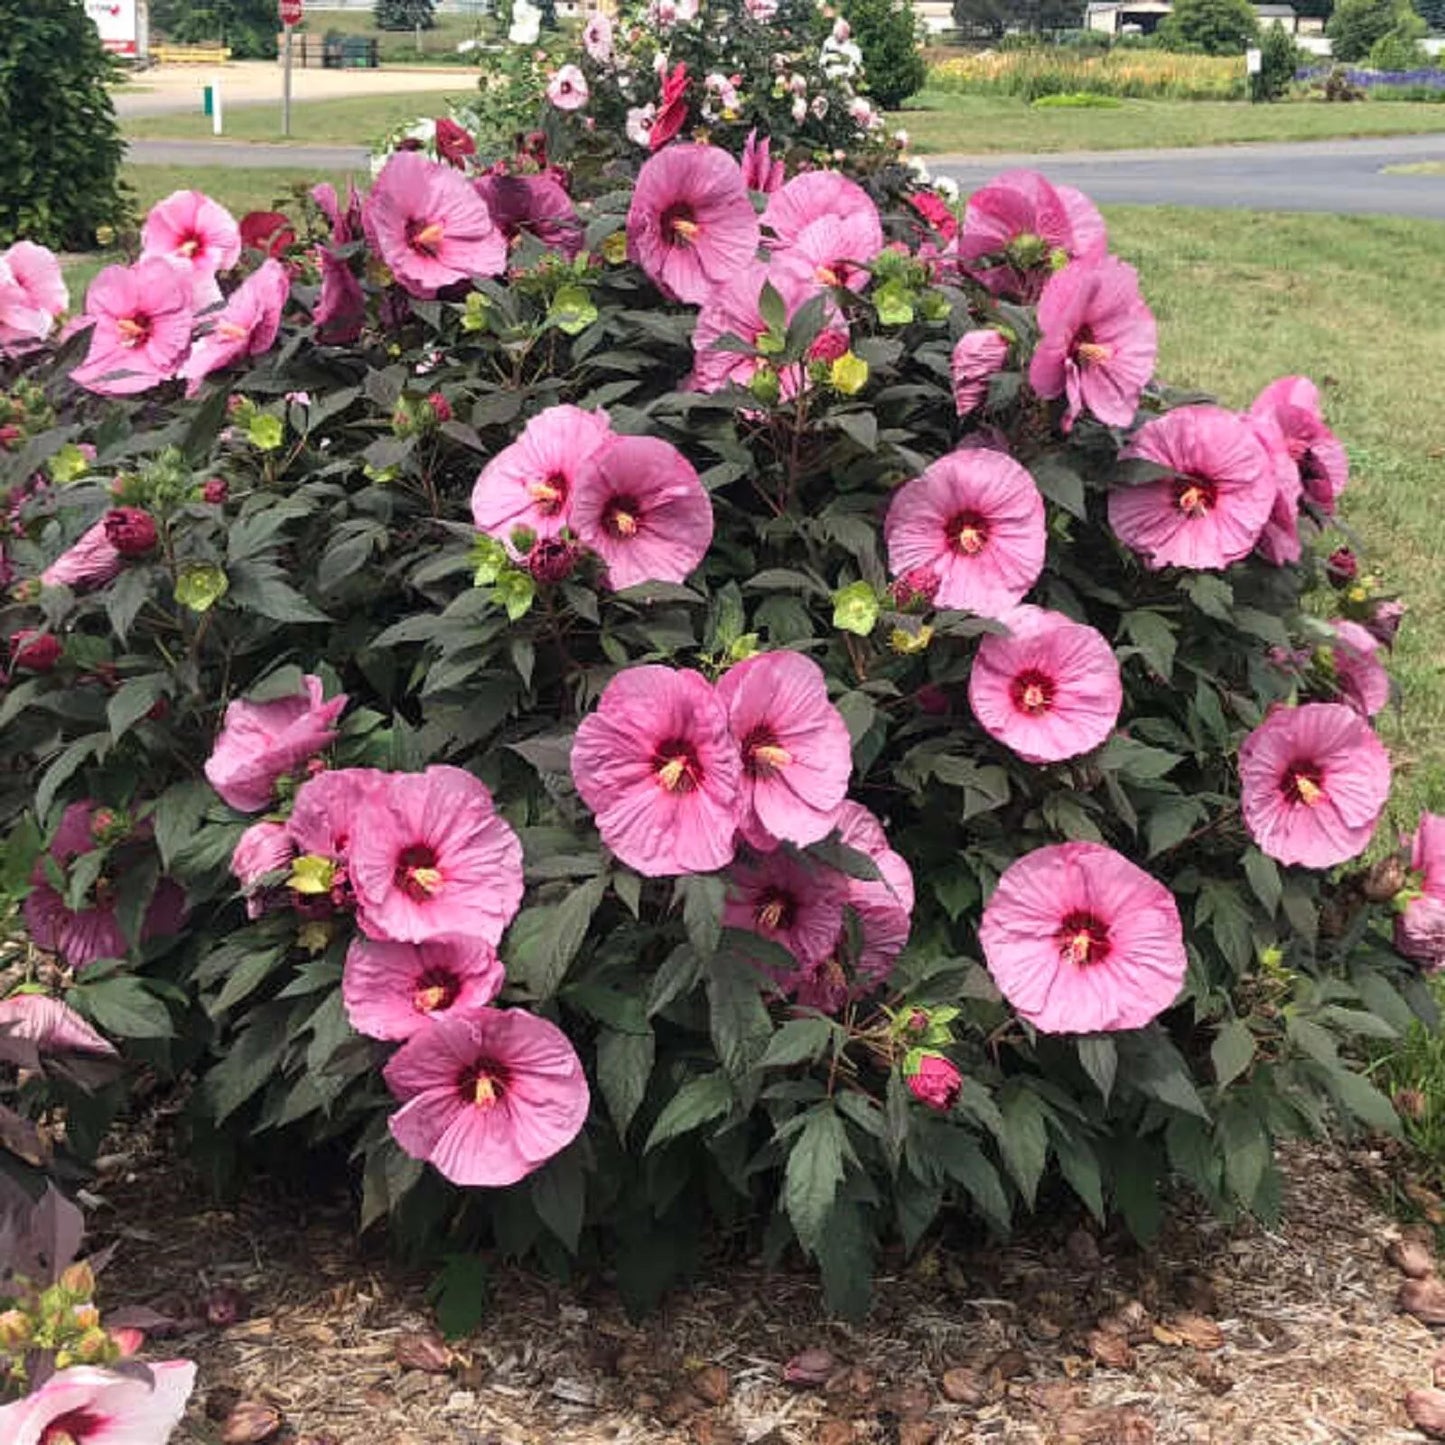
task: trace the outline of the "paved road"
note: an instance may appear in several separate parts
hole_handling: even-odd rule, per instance
[[[1009,166],[1032,166],[1054,180],[1074,185],[1100,203],[1129,203],[1343,213],[1372,213],[1445,220],[1445,174],[1387,174],[1385,167],[1427,161],[1445,162],[1445,133],[1437,135],[1283,144],[1258,144],[1190,149],[1144,150],[1047,155],[941,156],[924,158],[934,174],[948,175],[970,190]]]
[[[969,190],[1011,166],[1033,166],[1056,180],[1075,185],[1100,202],[1395,215],[1445,221],[1445,174],[1386,174],[1385,166],[1445,160],[1445,134],[1433,136],[1162,150],[1024,155],[925,157],[934,173],[952,177]],[[130,143],[130,159],[141,164],[266,168],[290,165],[317,171],[366,170],[369,152],[363,147],[261,145],[248,143],[139,140]]]

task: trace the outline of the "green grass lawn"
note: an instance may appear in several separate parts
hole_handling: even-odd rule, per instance
[[[372,145],[397,126],[423,116],[447,115],[447,97],[469,95],[473,88],[465,76],[457,76],[446,89],[405,94],[381,95],[293,104],[291,144]],[[198,111],[190,113],[137,116],[122,121],[126,137],[212,140],[211,119]],[[225,139],[273,142],[282,141],[280,102],[232,106],[225,114]]]
[[[1270,105],[1215,101],[1126,100],[1111,108],[1035,108],[1017,97],[972,95],[925,90],[889,121],[908,130],[913,148],[925,153],[1032,152],[1199,146],[1250,141],[1288,141],[1425,132],[1445,132],[1445,103],[1369,102],[1336,105],[1307,99]]]
[[[1445,811],[1445,673],[1439,658],[1445,615],[1445,508],[1439,499],[1445,479],[1445,409],[1439,405],[1439,368],[1428,359],[1445,357],[1445,309],[1426,303],[1422,280],[1445,267],[1445,223],[1361,216],[1336,217],[1135,207],[1107,208],[1114,249],[1138,267],[1144,292],[1160,321],[1159,373],[1173,383],[1208,388],[1231,405],[1244,405],[1268,380],[1291,371],[1311,375],[1322,387],[1328,419],[1348,446],[1354,472],[1343,510],[1369,565],[1409,599],[1410,610],[1391,665],[1404,693],[1403,714],[1381,725],[1398,767],[1392,820],[1410,827],[1422,805]]]

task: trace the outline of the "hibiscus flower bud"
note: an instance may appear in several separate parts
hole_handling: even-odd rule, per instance
[[[920,566],[910,569],[891,583],[889,587],[889,597],[895,607],[902,611],[922,611],[931,606],[940,586],[940,578],[931,568]]]
[[[224,504],[228,500],[229,490],[227,481],[219,477],[214,477],[207,480],[202,486],[202,500],[208,503],[218,505]]]
[[[134,1327],[117,1327],[110,1331],[111,1341],[120,1358],[127,1359],[136,1355],[144,1345],[146,1337],[143,1331]]]
[[[902,1021],[903,1032],[912,1036],[921,1036],[926,1034],[930,1026],[930,1016],[927,1010],[920,1008],[913,1008],[904,1017]]]
[[[109,1334],[96,1323],[87,1328],[82,1336],[72,1347],[73,1356],[82,1363],[91,1364],[106,1363],[115,1357],[115,1346]],[[98,1312],[92,1308],[90,1312],[98,1318]]]
[[[938,1054],[924,1054],[920,1059],[917,1070],[906,1077],[907,1086],[916,1099],[935,1112],[946,1112],[952,1108],[960,1093],[962,1081],[961,1073],[949,1060]]]
[[[1364,624],[1368,631],[1384,646],[1392,647],[1407,608],[1405,602],[1395,599],[1382,599],[1374,604]]]
[[[1404,956],[1421,965],[1426,973],[1435,973],[1445,967],[1445,902],[1426,893],[1414,897],[1396,917],[1394,939],[1396,949]]]
[[[1366,873],[1363,886],[1365,896],[1373,902],[1381,903],[1390,901],[1406,884],[1408,876],[1404,863],[1396,854],[1375,862]]]
[[[831,363],[846,355],[849,349],[849,339],[846,331],[836,328],[831,328],[819,334],[811,344],[808,354],[808,360]]]
[[[54,634],[42,634],[32,630],[21,630],[11,636],[10,645],[12,663],[14,670],[48,674],[54,667],[62,655],[62,643]]]
[[[545,538],[534,543],[526,557],[526,567],[533,579],[540,583],[560,583],[572,575],[579,557],[579,549],[574,543],[558,538]]]
[[[22,438],[23,434],[21,428],[13,424],[0,425],[0,449],[11,450]]]
[[[452,408],[444,395],[439,392],[433,392],[426,400],[436,424],[443,424],[451,420],[453,416]]]
[[[122,557],[135,558],[147,555],[156,546],[157,530],[153,518],[144,510],[134,507],[121,507],[110,510],[105,516],[105,533],[108,541]]]
[[[1355,580],[1359,573],[1359,565],[1358,560],[1352,549],[1346,546],[1340,546],[1330,553],[1325,565],[1326,576],[1331,585],[1341,590]]]
[[[21,1310],[12,1308],[0,1314],[0,1351],[16,1353],[28,1343],[32,1336],[33,1324],[30,1316]]]
[[[87,1303],[74,1307],[72,1322],[75,1328],[83,1332],[90,1332],[98,1327],[100,1319],[99,1311],[94,1304]]]

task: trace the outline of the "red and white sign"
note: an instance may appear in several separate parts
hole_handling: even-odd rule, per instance
[[[303,0],[279,0],[279,15],[282,26],[291,27],[301,24],[303,17]]]
[[[96,26],[106,50],[116,54],[134,57],[140,54],[140,44],[137,0],[86,0],[86,12]]]

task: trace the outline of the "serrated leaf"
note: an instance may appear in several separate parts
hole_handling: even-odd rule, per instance
[[[1283,888],[1278,866],[1255,847],[1245,849],[1243,857],[1244,871],[1256,896],[1264,906],[1267,913],[1272,916],[1277,912],[1282,898]]]
[[[170,680],[161,673],[127,679],[110,698],[107,704],[107,719],[113,739],[118,739],[151,710],[159,699],[168,693]]]
[[[762,976],[750,962],[725,948],[703,968],[709,1007],[710,1032],[719,1059],[728,1074],[738,1078],[754,1067],[765,1051],[772,1033],[772,1024],[761,996]]]
[[[127,975],[117,975],[91,983],[81,983],[69,993],[68,1000],[103,1031],[115,1037],[135,1039],[155,1039],[172,1037],[174,1030],[170,1012],[162,1000],[148,990],[140,979]]]
[[[559,902],[526,909],[513,924],[507,947],[508,971],[538,1000],[549,998],[556,992],[586,938],[593,915],[606,893],[610,881],[603,873],[570,890]]]
[[[644,1147],[644,1152],[649,1152],[664,1142],[694,1130],[730,1112],[734,1104],[734,1095],[731,1083],[725,1073],[719,1071],[694,1078],[682,1086],[667,1104],[654,1124]]]
[[[758,1062],[758,1068],[779,1068],[819,1060],[833,1040],[836,1026],[827,1018],[800,1018],[786,1021],[772,1036],[765,1051]]]
[[[823,1231],[844,1175],[843,1159],[845,1142],[844,1127],[830,1101],[809,1113],[799,1136],[789,1152],[785,1173],[783,1195],[784,1205],[799,1241],[809,1254],[817,1253]]]
[[[1048,1132],[1042,1107],[1038,1098],[1032,1091],[1020,1086],[1005,1089],[998,1101],[1005,1127],[999,1136],[1000,1152],[1009,1171],[1027,1202],[1032,1206],[1046,1165],[1048,1152]]]
[[[1152,672],[1168,681],[1172,673],[1176,646],[1176,639],[1173,630],[1161,614],[1146,610],[1137,610],[1126,613],[1123,622],[1124,630]]]
[[[1229,1107],[1221,1113],[1216,1126],[1216,1138],[1222,1151],[1226,1180],[1238,1200],[1247,1208],[1252,1206],[1271,1159],[1269,1139],[1257,1116],[1249,1107],[1241,1104]]]
[[[581,1149],[575,1144],[553,1157],[530,1180],[530,1197],[540,1219],[573,1256],[577,1253],[585,1210],[586,1181]]]
[[[1211,1059],[1218,1086],[1224,1088],[1242,1075],[1252,1062],[1255,1054],[1255,1041],[1252,1032],[1244,1021],[1236,1018],[1229,1021],[1221,1028],[1211,1047]]]
[[[717,950],[723,925],[723,911],[726,895],[726,881],[721,874],[695,874],[678,879],[677,890],[683,898],[683,922],[689,941],[699,957],[704,960],[711,959]]]
[[[597,1043],[597,1080],[619,1135],[625,1138],[631,1122],[645,1095],[655,1062],[656,1042],[653,1032],[631,1033],[604,1028],[600,1031]]]
[[[1108,1102],[1117,1076],[1118,1054],[1114,1040],[1107,1034],[1080,1035],[1075,1041],[1081,1065],[1098,1090],[1104,1102]]]

